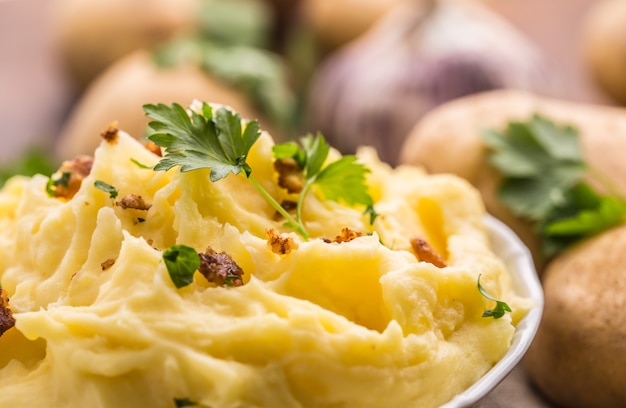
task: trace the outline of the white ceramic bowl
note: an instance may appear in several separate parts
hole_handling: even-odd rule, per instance
[[[522,320],[517,325],[510,349],[502,359],[478,381],[469,388],[441,407],[442,408],[455,408],[470,407],[476,404],[497,386],[516,366],[521,360],[531,343],[537,331],[541,319],[543,308],[543,292],[530,252],[517,236],[505,225],[491,216],[486,216],[486,223],[490,232],[490,237],[494,250],[504,261],[512,276],[513,286],[517,293],[533,300],[533,306]]]

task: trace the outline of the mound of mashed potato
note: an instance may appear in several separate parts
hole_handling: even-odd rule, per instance
[[[510,277],[501,260],[492,252],[484,221],[485,210],[479,195],[467,182],[450,175],[430,175],[415,167],[392,168],[379,161],[374,150],[363,148],[356,155],[371,171],[366,177],[378,216],[372,225],[362,209],[326,200],[314,189],[306,196],[302,218],[311,238],[307,242],[284,225],[274,210],[242,175],[231,175],[212,184],[208,169],[188,172],[151,170],[160,158],[128,134],[116,132],[95,151],[90,169],[73,196],[54,197],[47,194],[47,176],[13,177],[0,192],[0,282],[16,325],[0,336],[0,406],[81,407],[409,407],[437,407],[468,387],[498,362],[509,349],[515,326],[528,310],[528,301],[512,292]],[[216,285],[196,271],[191,285],[176,288],[163,261],[163,250],[180,243],[202,252],[208,247],[226,254],[243,270],[243,286]],[[279,202],[290,195],[276,184],[271,137],[264,132],[247,157],[256,178]],[[489,293],[510,304],[512,312],[499,319],[481,317],[484,310],[495,305],[477,290],[478,275]],[[418,236],[446,261],[443,267],[419,259],[409,241]],[[296,244],[290,253],[278,253],[268,243],[270,230]],[[121,197],[140,196],[145,206],[121,206]],[[102,180],[120,193],[116,198],[94,185]],[[334,240],[345,229],[363,234],[353,239]]]

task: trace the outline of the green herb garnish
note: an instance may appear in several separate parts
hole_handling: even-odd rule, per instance
[[[181,172],[206,168],[210,168],[210,181],[215,182],[231,174],[243,174],[273,207],[287,220],[287,224],[307,240],[308,236],[303,226],[292,218],[255,179],[251,174],[252,170],[246,161],[249,151],[260,135],[259,123],[255,120],[246,122],[243,128],[240,115],[224,107],[220,107],[215,110],[207,103],[203,103],[201,113],[191,112],[191,117],[181,105],[174,103],[169,107],[163,104],[154,105],[150,104],[144,105],[145,114],[153,119],[148,125],[156,132],[148,137],[155,144],[165,149],[166,154],[153,169],[157,171],[169,169],[176,166],[181,166]]]
[[[493,317],[494,319],[498,319],[504,316],[505,312],[510,312],[512,311],[509,305],[505,302],[499,300],[494,297],[487,292],[480,282],[481,275],[478,275],[477,286],[480,293],[486,298],[497,303],[494,309],[486,309],[481,317]]]
[[[304,197],[314,184],[319,188],[326,199],[333,201],[343,201],[349,205],[366,205],[365,213],[370,215],[370,223],[374,222],[377,214],[374,210],[372,198],[368,192],[365,176],[370,170],[362,164],[357,162],[357,157],[350,155],[346,155],[324,167],[323,166],[327,159],[330,149],[329,145],[321,134],[314,136],[308,135],[300,139],[300,146],[294,142],[280,144],[273,147],[274,156],[278,159],[291,158],[295,160],[299,167],[303,170],[304,182],[302,190],[299,194],[296,211],[297,222],[301,223],[301,216]]]
[[[294,85],[294,76],[287,59],[272,49],[274,35],[273,12],[271,5],[255,0],[213,0],[201,2],[196,14],[197,23],[196,29],[186,35],[160,45],[154,52],[155,61],[162,67],[194,64],[213,78],[241,92],[265,117],[284,130],[286,134],[294,132],[300,119],[300,101],[293,89]]]
[[[134,164],[140,168],[145,169],[152,169],[152,167],[144,164],[133,158],[131,158],[130,161]]]
[[[255,120],[242,123],[240,115],[224,107],[214,108],[203,102],[201,113],[193,112],[189,114],[181,105],[174,103],[170,107],[163,104],[153,105],[144,105],[145,113],[154,120],[148,124],[156,132],[148,138],[159,146],[165,149],[166,154],[154,168],[155,171],[167,170],[179,165],[182,172],[205,168],[210,168],[210,181],[215,182],[231,174],[244,175],[277,212],[284,217],[287,225],[307,240],[309,237],[301,221],[299,211],[296,220],[264,189],[252,175],[252,169],[246,161],[249,151],[260,135],[259,123]],[[299,208],[304,196],[311,185],[317,184],[327,199],[334,200],[342,200],[349,204],[365,204],[370,214],[374,214],[373,203],[364,183],[364,176],[368,171],[362,164],[358,164],[353,156],[347,156],[321,169],[328,155],[329,147],[322,137],[312,138],[303,138],[305,146],[302,150],[296,145],[289,144],[277,149],[279,152],[288,149],[298,157],[305,171],[306,179],[306,187],[301,194]]]
[[[58,164],[52,159],[50,154],[42,149],[33,149],[17,159],[9,163],[3,163],[0,166],[0,187],[2,187],[7,180],[15,175],[32,176],[36,174],[40,174],[48,176],[54,173],[54,171],[58,168]]]
[[[535,223],[542,242],[542,254],[547,260],[572,243],[622,223],[626,216],[626,203],[621,192],[616,192],[614,186],[586,163],[581,150],[578,131],[570,126],[559,126],[539,115],[533,115],[527,122],[511,121],[503,132],[490,130],[483,133],[485,144],[491,149],[489,161],[504,177],[497,191],[501,200],[513,213]],[[603,195],[594,190],[586,181],[591,179],[603,186],[610,194]]]
[[[172,245],[164,251],[163,258],[170,277],[175,286],[179,288],[189,285],[193,282],[193,276],[195,272],[199,267],[201,262],[196,250],[186,245]]]
[[[96,180],[94,183],[94,187],[109,194],[110,199],[115,199],[118,195],[118,190],[113,186],[105,182],[100,180]]]

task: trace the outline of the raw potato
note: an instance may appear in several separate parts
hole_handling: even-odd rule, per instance
[[[149,47],[188,30],[194,23],[195,8],[198,7],[199,0],[56,0],[52,9],[54,13],[54,30],[52,34],[62,62],[67,70],[68,76],[80,86],[84,87],[109,65],[126,54],[137,49]]]
[[[336,49],[354,39],[369,29],[374,23],[395,6],[405,0],[301,0],[301,13],[306,24],[311,27],[312,31],[323,47],[328,50]]]
[[[603,0],[597,2],[592,8],[588,16],[583,34],[583,45],[584,55],[590,71],[599,84],[605,91],[619,102],[626,105],[626,2],[622,0]]]
[[[537,268],[540,273],[543,267],[539,251],[539,241],[531,223],[514,215],[501,205],[495,193],[498,182],[498,174],[487,163],[485,147],[482,142],[481,130],[486,128],[503,129],[510,120],[526,120],[534,113],[539,113],[561,124],[571,124],[579,129],[583,153],[591,165],[613,179],[620,186],[626,190],[626,161],[623,156],[626,149],[626,109],[564,101],[545,97],[526,92],[510,90],[498,90],[460,98],[442,105],[424,116],[412,131],[402,148],[399,162],[423,165],[428,171],[438,173],[445,172],[457,174],[467,179],[479,189],[489,212],[509,225],[530,249],[534,256]]]
[[[115,63],[93,82],[72,112],[60,134],[56,154],[60,158],[72,157],[79,154],[91,154],[101,141],[99,134],[111,123],[117,121],[119,128],[124,130],[136,138],[140,138],[144,136],[148,120],[144,114],[142,106],[147,103],[169,103],[176,102],[186,106],[195,99],[224,104],[232,107],[245,118],[258,119],[266,129],[272,129],[255,111],[245,97],[236,90],[228,87],[194,66],[179,66],[175,68],[161,69],[154,64],[146,51],[140,50],[128,55]]]
[[[614,408],[623,407],[626,400],[626,312],[626,239],[626,224],[583,242],[558,256],[546,269],[543,281],[545,296],[545,305],[542,321],[534,341],[526,355],[524,363],[531,379],[545,395],[559,406],[571,408]]]

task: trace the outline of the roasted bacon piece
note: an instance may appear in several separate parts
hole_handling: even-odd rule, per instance
[[[156,155],[161,157],[162,156],[162,152],[161,147],[157,145],[154,142],[150,141],[149,141],[144,144],[144,146],[145,148]]]
[[[278,181],[279,186],[286,189],[288,193],[300,193],[304,185],[304,178],[302,170],[294,159],[290,158],[282,158],[276,160],[274,163],[274,168],[278,173],[279,176]]]
[[[151,206],[150,204],[146,204],[142,196],[134,194],[129,194],[125,196],[120,200],[116,202],[116,205],[124,209],[148,210]]]
[[[55,197],[70,199],[74,196],[79,189],[84,178],[88,176],[92,168],[94,159],[92,156],[84,155],[80,155],[69,161],[64,161],[57,172],[58,177],[52,177],[50,190],[52,195]]]
[[[15,320],[9,307],[9,300],[6,292],[0,287],[0,335],[1,337],[4,333],[15,325]]]
[[[103,271],[108,269],[114,265],[115,263],[115,259],[110,258],[101,263],[101,267]]]
[[[298,245],[292,237],[287,236],[283,236],[273,229],[267,229],[266,231],[268,238],[268,245],[273,252],[280,255],[285,255],[297,249]]]
[[[361,232],[353,230],[347,227],[343,227],[345,228],[342,228],[341,234],[336,236],[333,240],[328,239],[324,239],[325,242],[330,243],[336,243],[349,242],[358,237],[363,236]]]
[[[223,252],[218,253],[210,247],[208,247],[205,253],[200,253],[199,255],[201,262],[200,266],[197,270],[210,282],[215,283],[220,286],[243,286],[243,281],[242,276],[244,272],[229,255]]]
[[[107,142],[111,144],[113,144],[117,143],[118,139],[119,130],[117,122],[112,122],[114,123],[109,124],[107,128],[100,133],[100,136]]]
[[[440,268],[446,267],[447,265],[441,255],[422,238],[417,237],[410,240],[411,246],[419,260],[430,263]]]

